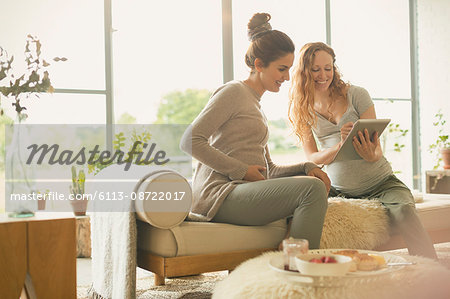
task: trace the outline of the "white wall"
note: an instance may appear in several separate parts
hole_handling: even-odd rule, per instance
[[[428,150],[428,146],[435,141],[438,135],[437,128],[433,127],[434,116],[440,107],[447,119],[446,134],[450,134],[450,22],[450,0],[417,0],[418,18],[418,55],[419,65],[418,69],[419,73],[419,90],[421,129],[422,161],[422,173],[433,168],[435,162]]]

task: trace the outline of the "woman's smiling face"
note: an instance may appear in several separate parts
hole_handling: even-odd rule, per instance
[[[323,91],[327,90],[333,80],[334,75],[333,60],[332,56],[326,52],[322,50],[315,52],[312,66],[311,71],[315,85],[316,91]]]
[[[264,89],[273,92],[278,92],[281,86],[284,81],[289,81],[290,78],[289,71],[293,64],[294,58],[294,53],[289,53],[284,56],[276,60],[271,62],[267,67],[263,67],[260,75],[262,84]]]

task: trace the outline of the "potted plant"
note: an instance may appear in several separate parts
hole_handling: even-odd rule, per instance
[[[70,187],[70,191],[73,197],[73,198],[70,202],[75,216],[84,216],[86,213],[88,201],[87,197],[85,195],[85,174],[83,170],[81,170],[77,173],[75,166],[71,166],[72,178],[72,184]]]
[[[436,170],[440,165],[442,160],[444,164],[444,169],[450,169],[450,140],[448,134],[444,134],[446,121],[443,114],[440,108],[438,112],[435,116],[435,122],[433,122],[433,126],[438,127],[438,136],[435,142],[429,146],[429,152],[435,155],[437,161],[434,167]]]
[[[7,51],[0,46],[0,116],[5,112],[1,106],[5,100],[11,100],[17,114],[19,122],[26,119],[27,115],[24,111],[26,109],[20,101],[26,99],[33,97],[37,97],[41,92],[53,92],[54,89],[50,81],[48,70],[50,63],[41,57],[41,42],[35,37],[28,34],[24,51],[27,68],[23,74],[17,74],[17,70],[13,69],[14,56],[9,57]],[[53,61],[66,61],[66,58],[54,57]]]
[[[146,130],[139,132],[135,129],[131,132],[131,136],[129,136],[130,133],[125,134],[124,132],[120,132],[115,134],[115,138],[113,141],[113,149],[116,151],[124,151],[128,153],[132,150],[134,143],[137,142],[147,143],[151,138],[151,134]],[[88,173],[94,173],[94,175],[98,174],[101,170],[117,162],[110,159],[109,163],[102,163],[98,162],[99,154],[94,155],[94,161],[98,161],[96,163],[92,163],[88,164]],[[135,156],[132,160],[132,164],[141,165],[149,165],[144,161],[137,163]],[[136,147],[136,152],[143,152],[142,143]],[[130,159],[129,158],[127,153],[124,160]],[[128,150],[123,150],[128,146]]]
[[[20,124],[29,116],[24,112],[28,109],[23,105],[23,100],[39,97],[39,93],[49,92],[53,92],[54,89],[50,81],[48,70],[50,63],[41,57],[41,42],[35,37],[28,34],[24,53],[25,55],[26,68],[24,71],[14,68],[14,56],[9,56],[6,50],[0,46],[0,116],[4,115],[4,107],[11,105],[14,107],[16,118],[14,124]],[[8,195],[14,193],[21,194],[37,192],[32,184],[30,170],[25,165],[22,159],[24,149],[22,141],[26,140],[27,129],[19,125],[15,126],[11,126],[12,137],[9,144],[6,148],[5,171],[7,182],[6,187]],[[16,217],[34,216],[33,208],[25,203],[15,205],[11,209],[13,212],[9,216]],[[65,58],[54,57],[54,61],[63,61],[68,60]]]

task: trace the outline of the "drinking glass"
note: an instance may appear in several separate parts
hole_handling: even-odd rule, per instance
[[[309,244],[308,240],[304,239],[298,239],[291,238],[283,240],[284,265],[284,269],[287,270],[294,271],[298,271],[295,262],[294,257],[298,254],[303,254],[307,253],[309,248]]]

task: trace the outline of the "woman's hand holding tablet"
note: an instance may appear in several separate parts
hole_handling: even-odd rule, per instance
[[[376,131],[379,138],[391,119],[361,119],[355,122],[349,133],[347,133],[350,127],[350,124],[345,124],[341,130],[341,138],[344,139],[342,142],[343,143],[341,147],[334,158],[333,162],[336,161],[354,160],[363,159],[357,152],[353,144],[353,137],[359,138],[359,130],[364,136],[365,129],[367,129],[367,133],[372,140],[374,134]],[[361,140],[358,141],[361,142]]]

